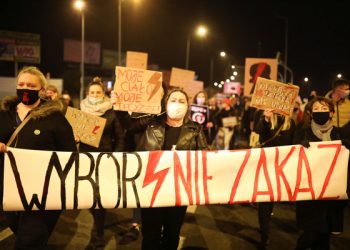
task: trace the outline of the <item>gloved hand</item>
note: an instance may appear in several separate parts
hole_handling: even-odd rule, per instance
[[[304,140],[300,143],[303,147],[308,148],[310,147],[309,141],[305,140]]]

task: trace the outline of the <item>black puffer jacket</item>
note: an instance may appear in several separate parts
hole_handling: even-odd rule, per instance
[[[139,132],[143,131],[136,148],[136,151],[145,151],[162,150],[164,144],[165,136],[165,120],[164,116],[155,118],[151,117],[145,118],[134,119],[131,126],[131,130],[134,132]],[[208,150],[208,146],[206,141],[205,136],[200,125],[189,120],[184,123],[181,129],[180,135],[176,145],[176,150]]]
[[[31,111],[32,117],[24,127],[20,131],[10,147],[38,150],[59,151],[76,151],[76,147],[73,134],[72,128],[62,113],[62,107],[58,102],[41,100],[40,105]],[[0,141],[6,144],[17,127],[16,116],[16,109],[18,102],[17,97],[7,98],[3,104],[3,109],[0,113]]]

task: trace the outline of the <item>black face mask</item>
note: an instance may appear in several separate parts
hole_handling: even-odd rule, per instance
[[[17,89],[17,96],[19,101],[26,105],[31,105],[35,103],[39,98],[39,90],[23,89]]]
[[[329,111],[327,112],[312,112],[312,118],[314,121],[316,123],[320,125],[324,125],[330,118],[329,116],[330,112]]]

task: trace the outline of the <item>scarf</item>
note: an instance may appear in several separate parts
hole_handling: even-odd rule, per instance
[[[105,96],[104,95],[103,102],[94,105],[89,102],[88,98],[83,99],[80,104],[81,110],[88,113],[98,116],[99,116],[103,115],[106,111],[112,108],[112,104],[109,98]]]
[[[322,125],[320,125],[316,123],[312,120],[311,123],[311,128],[313,133],[316,137],[322,141],[330,141],[332,140],[330,135],[333,128],[332,122],[329,120],[326,124]]]

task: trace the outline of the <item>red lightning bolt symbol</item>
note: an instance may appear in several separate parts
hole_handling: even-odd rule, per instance
[[[154,181],[157,181],[152,197],[150,207],[152,207],[155,199],[164,180],[169,170],[169,168],[164,169],[158,172],[155,172],[155,170],[163,153],[162,151],[152,151],[154,152],[149,152],[149,158],[147,166],[146,171],[145,177],[143,183],[143,188],[145,187]]]
[[[100,126],[96,125],[93,130],[92,132],[93,134],[97,134],[97,130],[101,127]]]
[[[159,81],[162,76],[162,74],[158,72],[155,72],[150,78],[148,82],[148,83],[153,84],[156,86],[154,87],[152,92],[147,101],[151,100],[153,96],[157,93],[158,89],[160,88],[162,83],[160,82],[162,81]]]

